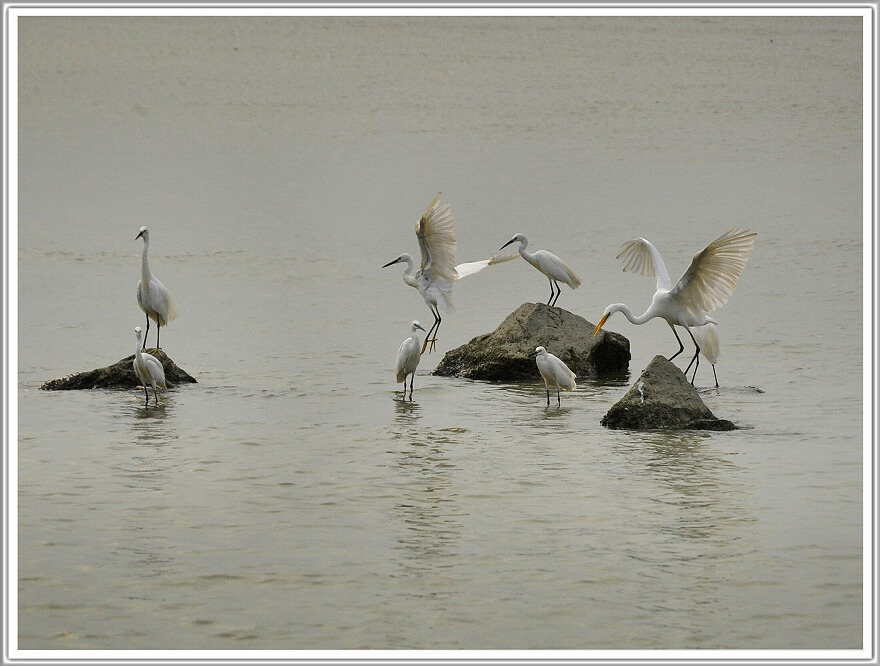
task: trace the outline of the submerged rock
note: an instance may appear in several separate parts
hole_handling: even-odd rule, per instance
[[[581,379],[618,376],[627,372],[630,358],[630,342],[622,335],[612,332],[603,332],[597,336],[593,336],[594,325],[583,318],[559,307],[553,307],[540,303],[525,303],[507,317],[494,332],[476,337],[466,344],[447,353],[432,374],[482,380],[517,381],[540,378],[534,358],[529,356],[537,346],[542,346],[559,358]]]
[[[650,363],[626,395],[609,410],[601,421],[601,425],[614,429],[633,429],[637,430],[667,428],[716,430],[733,430],[737,428],[732,422],[715,417],[679,368],[659,354]]]
[[[40,388],[44,390],[122,389],[128,389],[142,386],[134,372],[132,362],[135,354],[133,354],[109,366],[50,380],[44,383]],[[152,349],[147,351],[159,360],[163,366],[166,382],[169,386],[182,383],[197,383],[195,379],[182,369],[177,366],[162,350]]]

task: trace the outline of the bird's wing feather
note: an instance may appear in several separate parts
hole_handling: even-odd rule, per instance
[[[456,270],[457,245],[454,232],[455,228],[454,219],[448,203],[440,203],[442,191],[431,203],[415,227],[421,253],[421,270],[432,279],[441,279],[454,282],[458,277]]]
[[[754,245],[756,233],[741,229],[733,229],[720,237],[694,256],[690,266],[674,287],[670,290],[670,294],[686,307],[708,313],[724,305],[734,290],[747,262]]]
[[[495,255],[489,259],[459,264],[455,269],[459,278],[462,278],[476,273],[489,266],[495,265],[509,261],[518,258],[520,254],[505,254],[503,255]]]
[[[669,275],[661,256],[653,244],[643,238],[639,237],[625,243],[617,257],[625,262],[623,268],[624,272],[632,271],[650,277],[657,277],[657,290],[671,288],[671,281]]]

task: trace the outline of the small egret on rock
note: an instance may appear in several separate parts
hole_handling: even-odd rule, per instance
[[[174,302],[165,286],[151,273],[148,262],[149,232],[146,226],[142,226],[136,240],[143,237],[142,268],[141,276],[137,289],[137,302],[146,316],[146,331],[144,337],[144,349],[146,349],[147,340],[151,318],[157,323],[157,337],[156,348],[159,349],[159,329],[177,316],[177,311]]]
[[[496,256],[489,259],[465,263],[456,266],[457,248],[454,219],[448,203],[440,204],[442,193],[438,193],[415,226],[421,254],[421,266],[416,272],[414,258],[407,252],[384,265],[384,268],[403,261],[407,266],[402,278],[406,284],[418,290],[429,307],[434,318],[434,323],[428,331],[422,349],[422,354],[430,341],[432,352],[435,347],[437,333],[441,321],[439,307],[452,312],[451,292],[453,282],[463,277],[474,274],[489,266],[513,259],[515,255]]]
[[[396,378],[398,383],[402,382],[404,389],[404,400],[406,396],[406,377],[410,375],[410,398],[412,398],[413,383],[415,371],[419,363],[422,352],[416,330],[425,330],[418,321],[411,322],[411,336],[402,342],[398,350],[395,363]]]
[[[524,259],[547,277],[550,282],[551,294],[547,304],[553,306],[561,293],[561,289],[558,282],[563,282],[575,290],[581,285],[581,280],[567,264],[556,255],[545,250],[538,250],[533,253],[527,252],[528,240],[524,234],[518,233],[500,249],[518,241],[520,243],[519,252]]]
[[[149,405],[148,385],[153,386],[156,403],[158,406],[157,386],[165,390],[167,389],[163,366],[160,361],[151,355],[142,353],[141,334],[142,330],[139,326],[135,328],[137,343],[137,347],[135,355],[133,359],[133,370],[143,386],[145,391],[146,401],[145,406]]]
[[[756,233],[734,228],[715,240],[694,256],[689,267],[677,283],[673,285],[659,252],[651,243],[643,238],[636,238],[626,243],[616,258],[625,260],[624,271],[632,270],[657,279],[656,290],[649,308],[640,316],[634,316],[628,306],[619,302],[608,306],[594,331],[596,336],[609,317],[616,312],[622,312],[631,323],[640,325],[656,317],[664,319],[672,330],[679,344],[679,350],[669,358],[670,362],[685,349],[674,326],[683,326],[695,343],[696,351],[685,371],[685,375],[698,359],[701,349],[692,331],[692,327],[700,327],[715,321],[706,315],[724,305],[734,291],[754,246]]]
[[[576,388],[575,375],[562,360],[550,353],[542,346],[538,346],[535,350],[536,364],[544,381],[547,394],[547,406],[550,406],[550,386],[556,387],[558,407],[561,406],[560,389],[572,390]]]

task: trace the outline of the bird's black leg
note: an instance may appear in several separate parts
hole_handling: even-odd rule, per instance
[[[558,298],[561,293],[561,288],[556,280],[551,280],[551,288],[555,286],[555,294],[552,300],[551,306],[555,306],[556,302]]]
[[[555,294],[555,292],[552,279],[548,278],[550,284],[551,290],[550,298],[548,300],[547,305],[550,306],[553,300],[553,298]]]
[[[714,364],[712,364],[713,373],[715,380],[715,387],[716,389],[719,388],[719,384],[717,379],[717,375]]]
[[[410,376],[410,400],[412,400],[414,378],[414,371]]]
[[[146,329],[144,337],[143,342],[142,350],[146,350],[147,339],[150,325],[150,320],[149,315],[146,315]]]
[[[154,386],[154,397],[156,406],[158,406],[158,397],[156,388]]]
[[[148,391],[146,385],[144,385],[145,395],[145,406],[148,406],[149,399],[148,396]]]
[[[442,320],[437,306],[431,307],[431,311],[435,319],[434,323],[426,335],[426,338],[421,352],[424,353],[429,341],[430,343],[430,351],[434,352],[439,326]],[[434,336],[435,337],[431,338],[431,333],[433,332]]]
[[[550,405],[549,391],[549,387],[546,388],[547,400],[547,407],[551,406]]]
[[[694,374],[691,382],[693,386],[695,378],[696,373],[699,365],[699,360],[700,348],[695,338],[689,328],[685,329],[687,330],[693,341],[696,349],[695,354],[685,371],[685,376],[692,365],[696,362],[694,369]]]
[[[558,407],[561,407],[560,390],[558,386],[557,387],[557,397]]]
[[[679,350],[672,356],[667,360],[671,361],[675,358],[684,350],[684,346],[680,339],[674,326],[670,325],[670,326],[679,344]]]

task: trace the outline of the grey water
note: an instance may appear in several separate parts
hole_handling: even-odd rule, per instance
[[[28,650],[256,649],[781,649],[849,650],[863,647],[863,393],[862,25],[859,17],[25,17],[19,20],[17,410],[17,647]],[[485,383],[432,376],[444,353],[493,328],[522,303],[548,300],[548,281],[520,259],[456,282],[454,312],[444,315],[436,352],[422,357],[411,402],[394,382],[393,359],[413,320],[433,321],[425,303],[386,262],[419,248],[412,226],[439,190],[455,214],[459,262],[488,258],[517,231],[566,260],[584,280],[576,292],[564,287],[557,304],[596,323],[608,303],[623,301],[640,313],[650,304],[654,280],[622,271],[615,257],[622,242],[641,235],[656,244],[675,279],[704,245],[735,226],[757,231],[757,244],[731,301],[713,314],[720,326],[719,390],[704,362],[695,381],[709,409],[741,427],[732,433],[607,431],[599,421],[656,354],[672,355],[678,345],[664,322],[633,326],[617,314],[605,326],[631,340],[630,375],[616,382],[585,379],[548,410],[542,383]],[[46,392],[38,387],[51,378],[112,363],[134,352],[134,327],[145,323],[135,299],[143,224],[151,229],[151,268],[172,293],[182,314],[161,333],[162,348],[199,383],[172,388],[146,409],[142,391]]]

